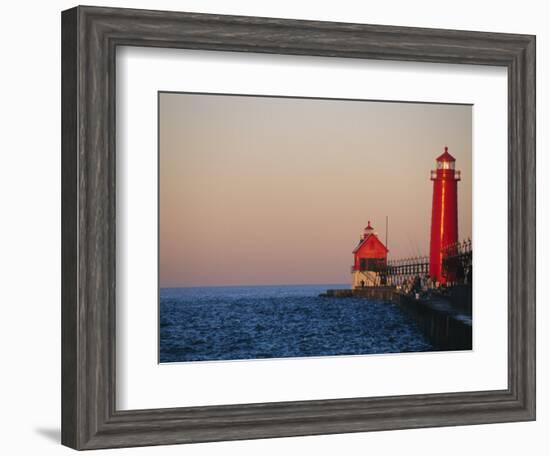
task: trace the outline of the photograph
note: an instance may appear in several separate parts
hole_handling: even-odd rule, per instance
[[[159,363],[367,355],[472,350],[472,104],[269,96],[159,91],[158,96],[158,203]]]

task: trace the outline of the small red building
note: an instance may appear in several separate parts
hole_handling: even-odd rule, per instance
[[[377,283],[379,277],[378,273],[379,269],[386,266],[388,250],[375,232],[369,220],[367,227],[365,227],[359,243],[353,251],[354,259],[354,264],[352,267],[352,287],[380,285]]]

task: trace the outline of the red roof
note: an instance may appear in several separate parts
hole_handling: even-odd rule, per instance
[[[445,150],[443,154],[436,158],[436,161],[440,162],[438,161],[452,162],[456,161],[454,157],[448,152],[448,148],[449,147],[445,146]]]
[[[352,253],[355,254],[362,248],[362,246],[366,244],[370,239],[370,242],[374,242],[378,244],[387,252],[389,252],[389,251],[386,247],[375,234],[369,234],[359,243],[353,251]]]

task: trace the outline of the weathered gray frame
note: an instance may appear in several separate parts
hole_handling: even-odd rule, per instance
[[[86,449],[244,439],[531,420],[535,418],[535,36],[323,22],[92,7],[78,7],[62,12],[62,443],[77,449]],[[504,390],[402,396],[123,411],[115,410],[115,49],[119,45],[379,59],[505,66],[508,70],[509,102],[508,201],[509,236],[508,297],[509,324],[508,388]]]

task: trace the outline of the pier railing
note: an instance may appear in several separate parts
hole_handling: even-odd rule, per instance
[[[429,256],[419,256],[417,257],[412,257],[371,264],[365,270],[373,271],[378,274],[377,285],[398,286],[409,286],[414,283],[423,288],[429,286],[432,281],[429,275]],[[446,246],[443,250],[443,258],[442,263],[443,275],[449,278],[448,285],[470,284],[472,280],[472,241],[470,239],[455,243]]]
[[[376,272],[380,274],[382,284],[383,283],[388,285],[401,286],[415,280],[424,280],[428,277],[429,271],[429,258],[426,256],[420,256],[393,260],[389,260],[386,268]]]
[[[447,245],[443,251],[443,258],[442,267],[444,276],[451,278],[451,284],[471,284],[472,278],[472,241],[469,239],[463,241]]]

